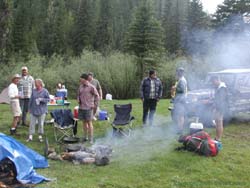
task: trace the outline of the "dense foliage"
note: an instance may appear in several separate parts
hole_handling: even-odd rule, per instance
[[[135,35],[131,34],[131,30],[139,21],[138,19],[148,16],[148,22],[141,22],[141,29],[145,28],[152,33],[156,32],[154,38],[148,42],[154,43],[154,40],[161,40],[165,44],[164,46],[169,52],[174,53],[181,48],[181,30],[188,25],[189,17],[195,17],[196,26],[201,23],[207,15],[202,10],[202,6],[200,1],[181,0],[158,0],[154,1],[150,0],[107,0],[105,1],[99,0],[24,0],[20,1],[14,0],[12,2],[5,0],[1,0],[0,6],[1,14],[1,18],[0,22],[1,28],[1,50],[7,50],[9,56],[15,54],[20,54],[26,57],[31,53],[39,53],[40,55],[51,56],[56,53],[70,56],[75,55],[79,55],[84,48],[97,50],[105,54],[112,50],[126,50],[126,32],[133,38]],[[201,7],[198,14],[194,11],[189,11],[189,9],[196,5]],[[161,29],[162,34],[166,36],[164,39],[158,38],[159,34],[156,29],[156,27]],[[170,37],[174,34],[178,35],[178,37]],[[155,49],[160,49],[157,45]],[[180,44],[178,45],[170,45],[172,44]]]
[[[106,92],[111,92],[118,98],[137,97],[138,84],[149,68],[157,69],[163,81],[167,86],[171,85],[174,79],[174,73],[175,67],[181,64],[191,70],[198,68],[201,75],[208,68],[204,63],[210,61],[205,58],[212,51],[214,55],[218,50],[212,46],[219,40],[213,36],[219,36],[219,32],[240,34],[244,32],[249,36],[249,20],[249,0],[225,0],[218,8],[214,15],[209,15],[203,11],[201,0],[68,0],[0,0],[0,60],[2,76],[0,80],[1,88],[5,87],[9,81],[7,79],[11,74],[19,72],[21,65],[28,65],[34,76],[39,76],[48,83],[49,90],[53,88],[56,82],[61,81],[66,83],[73,93],[76,88],[80,72],[92,70],[102,83]],[[92,56],[93,60],[86,59],[86,52]],[[245,44],[249,40],[241,39]],[[130,85],[131,80],[136,84]],[[182,58],[186,61],[178,61]]]

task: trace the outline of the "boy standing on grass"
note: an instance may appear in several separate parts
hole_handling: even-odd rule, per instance
[[[99,95],[96,89],[93,85],[89,83],[88,78],[88,74],[84,73],[83,73],[80,78],[80,84],[77,95],[77,99],[79,106],[78,119],[82,120],[83,122],[83,132],[84,134],[83,141],[85,141],[89,140],[92,145],[93,143],[93,127],[92,123],[93,115],[93,110],[96,106],[94,105],[98,104],[99,99]]]
[[[10,134],[13,135],[17,134],[16,133],[17,124],[19,121],[21,114],[22,114],[19,101],[20,96],[19,95],[17,85],[21,77],[19,74],[15,74],[12,78],[12,83],[9,85],[8,90],[8,95],[10,99],[10,105],[13,116],[12,126],[10,130]]]

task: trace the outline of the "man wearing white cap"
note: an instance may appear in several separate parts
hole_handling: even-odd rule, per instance
[[[22,76],[18,84],[18,88],[20,95],[20,99],[19,97],[20,102],[20,106],[22,111],[22,125],[27,126],[26,119],[27,113],[29,109],[28,110],[29,104],[29,100],[31,96],[32,91],[34,88],[34,80],[32,76],[28,74],[28,68],[25,66],[24,66],[21,68],[22,72]]]
[[[21,115],[21,111],[19,101],[19,96],[20,98],[18,91],[17,85],[21,77],[19,74],[15,74],[12,78],[12,83],[9,85],[8,90],[8,95],[10,99],[10,105],[13,116],[13,120],[11,129],[10,130],[11,135],[15,135],[16,134],[16,130],[17,124]]]

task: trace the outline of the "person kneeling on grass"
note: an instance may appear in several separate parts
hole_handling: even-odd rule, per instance
[[[37,121],[38,123],[38,127],[39,141],[41,142],[43,141],[42,136],[44,133],[44,122],[46,115],[47,111],[48,111],[47,107],[47,103],[50,101],[49,92],[44,88],[44,84],[42,80],[40,79],[36,79],[35,82],[36,89],[33,89],[31,97],[29,102],[30,116],[29,136],[29,137],[27,140],[27,142],[32,141],[33,138],[33,134],[35,134],[35,128]]]

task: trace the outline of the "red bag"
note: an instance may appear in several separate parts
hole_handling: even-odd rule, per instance
[[[213,139],[204,139],[206,140],[202,140],[199,152],[201,155],[210,156],[216,156],[218,154],[219,150],[219,149],[216,143]]]
[[[219,150],[217,145],[215,141],[209,136],[209,134],[204,131],[200,131],[191,135],[183,136],[179,138],[179,142],[182,142],[184,146],[185,149],[189,151],[193,151],[198,153],[202,155],[209,156],[215,156],[217,155]]]

